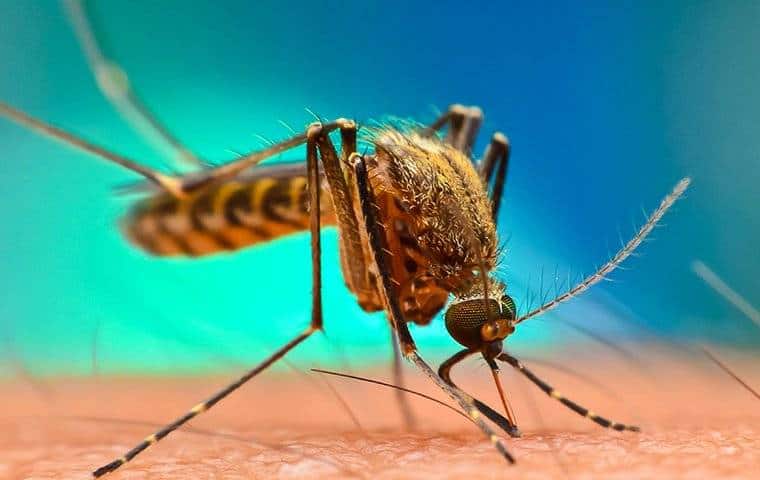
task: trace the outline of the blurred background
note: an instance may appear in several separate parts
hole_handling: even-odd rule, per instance
[[[703,263],[752,305],[759,305],[760,175],[760,55],[760,5],[756,2],[633,2],[613,7],[609,2],[534,4],[530,1],[475,5],[466,2],[281,2],[141,1],[89,2],[91,17],[108,55],[127,69],[133,85],[156,114],[190,149],[218,163],[264,145],[258,136],[277,140],[290,134],[279,120],[299,129],[313,120],[306,107],[327,119],[345,116],[364,122],[390,115],[427,122],[452,102],[481,105],[486,117],[476,152],[482,152],[492,131],[502,130],[510,137],[514,149],[499,229],[508,243],[502,274],[518,304],[561,288],[568,275],[575,280],[608,259],[649,213],[681,177],[692,176],[694,184],[640,251],[605,283],[539,319],[528,320],[507,343],[512,352],[553,351],[593,341],[578,328],[606,337],[632,351],[650,342],[711,343],[758,352],[760,332],[750,319],[694,274],[694,261]],[[0,120],[0,337],[6,374],[21,366],[35,375],[146,374],[197,374],[257,362],[309,323],[310,291],[308,236],[299,234],[248,251],[193,260],[152,259],[128,245],[116,227],[131,199],[114,194],[114,188],[136,180],[132,174]],[[125,123],[98,91],[62,6],[57,1],[0,1],[0,100],[154,167],[162,167],[161,156]],[[302,366],[387,363],[391,354],[387,324],[382,314],[365,315],[345,288],[338,266],[335,231],[324,232],[326,337],[313,338],[288,357]],[[439,318],[426,328],[412,328],[423,352],[437,359],[458,350]],[[294,150],[274,161],[302,159],[303,150]]]

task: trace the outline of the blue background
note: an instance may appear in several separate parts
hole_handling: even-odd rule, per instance
[[[345,116],[365,121],[391,115],[429,121],[450,103],[478,104],[487,116],[476,152],[481,152],[491,131],[503,130],[512,140],[513,157],[500,226],[508,247],[503,274],[519,304],[538,288],[542,269],[545,290],[554,290],[552,277],[588,273],[608,258],[642,220],[641,208],[651,211],[681,176],[692,176],[694,185],[641,252],[608,282],[541,319],[529,320],[509,340],[512,350],[556,349],[588,340],[565,325],[570,322],[631,345],[657,338],[680,342],[713,341],[756,350],[760,344],[758,328],[693,274],[690,263],[699,258],[753,304],[760,303],[759,265],[760,93],[760,5],[756,2],[591,2],[575,3],[503,2],[247,2],[130,1],[97,3],[90,8],[109,55],[124,66],[142,97],[188,147],[217,162],[263,145],[256,135],[277,139],[289,135],[278,119],[299,128],[312,121],[306,107],[326,118]],[[135,180],[129,173],[1,121],[0,126],[0,323],[8,365],[21,364],[34,373],[89,374],[93,368],[110,373],[191,373],[211,371],[256,361],[308,324],[310,286],[307,235],[297,235],[250,251],[193,261],[152,259],[133,249],[119,235],[116,225],[129,200],[113,194],[113,187]],[[0,7],[0,99],[149,165],[161,166],[160,156],[129,127],[99,94],[61,6],[53,1],[4,1]],[[342,355],[355,364],[387,361],[389,333],[382,315],[364,315],[345,289],[337,265],[334,231],[325,233],[327,338],[312,339],[292,357],[305,364],[339,362]],[[424,351],[438,357],[457,349],[438,319],[432,326],[413,330]],[[282,159],[301,159],[302,151],[292,151]]]

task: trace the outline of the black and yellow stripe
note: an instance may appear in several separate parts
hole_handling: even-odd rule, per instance
[[[184,197],[177,197],[164,193],[158,194],[139,203],[129,212],[123,223],[124,235],[133,243],[149,253],[159,256],[202,256],[224,251],[232,251],[272,240],[285,235],[307,230],[309,225],[308,200],[305,172],[297,171],[292,176],[243,178],[222,183]],[[323,188],[321,200],[323,224],[331,224],[335,221],[329,196]]]
[[[123,456],[99,468],[93,472],[93,476],[97,478],[118,468],[131,460],[141,452],[157,442],[179,427],[199,414],[204,412],[214,404],[207,401],[202,403],[198,404],[184,415],[172,423],[164,427],[160,430],[150,435]],[[230,393],[226,391],[225,395]]]
[[[557,400],[570,409],[582,416],[589,419],[602,427],[609,428],[619,431],[630,431],[639,432],[640,428],[637,426],[623,424],[612,421],[604,417],[600,416],[560,394],[558,391],[535,375],[533,372],[528,369],[517,359],[506,353],[502,353],[497,358],[508,363],[519,371],[548,395]]]
[[[270,366],[319,329],[312,325],[258,365],[216,393],[207,400],[196,405],[176,420],[150,435],[123,456],[99,468],[93,472],[93,476],[97,478],[113,471],[130,461],[140,453],[195,417],[211,408],[217,403]]]

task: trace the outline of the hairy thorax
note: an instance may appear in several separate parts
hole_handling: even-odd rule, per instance
[[[398,290],[402,311],[406,320],[421,324],[428,323],[444,306],[450,293],[459,293],[469,289],[476,273],[482,266],[488,272],[495,267],[497,260],[497,240],[495,227],[491,217],[491,206],[482,181],[467,156],[436,138],[428,138],[412,132],[403,132],[393,129],[381,129],[372,133],[376,154],[368,163],[368,169],[386,239],[387,247],[391,254],[391,272],[394,285]]]

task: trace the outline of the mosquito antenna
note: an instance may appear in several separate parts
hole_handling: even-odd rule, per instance
[[[323,374],[336,376],[378,385],[402,391],[431,401],[445,407],[470,421],[472,421],[467,415],[448,404],[433,397],[420,392],[403,387],[377,380],[365,377],[337,372],[316,368],[312,368],[311,371]]]
[[[603,279],[614,270],[629,256],[630,256],[651,232],[664,215],[683,194],[691,182],[690,178],[684,178],[678,182],[671,192],[661,202],[658,208],[651,214],[646,222],[619,252],[594,273],[587,277],[577,285],[561,295],[517,319],[516,324],[535,316],[545,313],[560,304],[579,295]]]
[[[719,359],[709,350],[704,346],[700,346],[700,348],[707,357],[721,369],[735,380],[741,385],[749,392],[755,397],[760,400],[760,393],[753,388],[743,380],[729,367]]]
[[[69,146],[91,154],[119,165],[144,177],[175,196],[182,196],[182,185],[180,180],[144,166],[126,157],[89,142],[51,125],[43,122],[31,116],[4,103],[0,102],[0,115],[5,117],[18,124],[43,135],[57,140]]]

